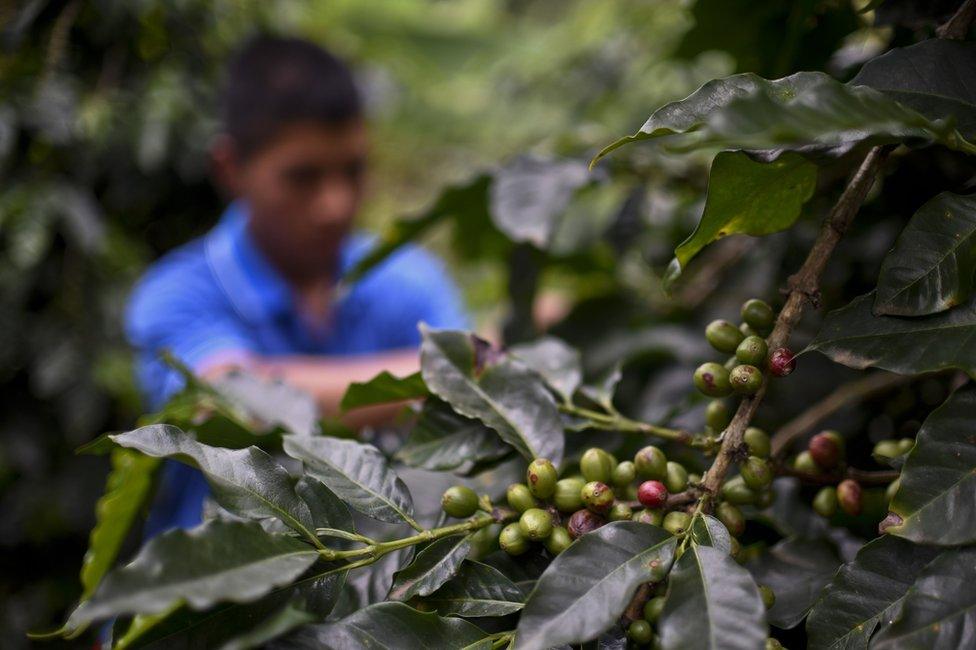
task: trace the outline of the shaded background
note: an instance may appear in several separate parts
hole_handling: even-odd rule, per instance
[[[160,254],[210,228],[223,205],[207,179],[207,146],[216,126],[214,100],[223,64],[239,40],[259,30],[298,34],[327,45],[352,62],[364,89],[374,129],[371,191],[362,224],[374,230],[431,202],[441,187],[524,152],[588,157],[606,143],[634,130],[662,103],[685,96],[707,79],[747,70],[775,78],[799,69],[825,70],[847,80],[861,61],[892,44],[909,43],[953,10],[956,2],[885,1],[877,11],[858,12],[867,2],[818,0],[584,1],[552,0],[210,0],[0,0],[0,524],[0,647],[26,647],[23,630],[51,625],[79,596],[78,572],[108,460],[73,456],[72,449],[104,431],[130,428],[141,409],[119,323],[126,293],[142,269]],[[641,188],[601,236],[637,244],[637,264],[623,264],[625,246],[552,268],[541,284],[576,301],[621,299],[644,306],[643,319],[693,322],[699,298],[691,295],[685,308],[648,316],[662,301],[657,275],[701,211],[708,156],[674,159],[657,155],[644,162]],[[511,260],[488,254],[464,260],[445,233],[436,231],[425,242],[449,259],[481,326],[496,326],[509,311],[507,273]],[[897,233],[897,222],[874,228],[881,216],[910,215],[919,201],[896,193],[870,211],[828,279],[853,293],[875,277],[878,261]],[[796,233],[775,236],[762,256],[751,261],[748,277],[729,272],[732,284],[772,296],[780,267],[816,227],[814,217]],[[660,376],[638,375],[630,381],[630,410],[651,420],[660,419],[669,384]],[[589,352],[590,369],[624,349],[628,358],[676,341],[642,337],[633,312],[622,309],[632,333]],[[900,172],[917,188],[944,175],[960,177],[954,155],[942,152]],[[571,340],[591,340],[592,324],[578,312],[558,332]],[[816,199],[808,207],[811,216],[824,212]]]

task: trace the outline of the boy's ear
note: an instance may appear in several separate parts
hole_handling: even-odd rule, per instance
[[[238,196],[240,187],[241,162],[235,143],[231,137],[225,134],[220,134],[214,138],[211,148],[211,158],[212,172],[215,184],[224,192],[232,196]]]

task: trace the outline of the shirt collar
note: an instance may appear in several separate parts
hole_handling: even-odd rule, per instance
[[[236,201],[226,209],[219,222],[206,237],[206,256],[212,271],[234,307],[243,318],[252,321],[269,320],[295,311],[294,296],[290,285],[260,250],[253,240],[247,227],[248,219],[246,206]],[[368,248],[368,239],[354,235],[345,238],[340,247],[339,256],[339,280]]]

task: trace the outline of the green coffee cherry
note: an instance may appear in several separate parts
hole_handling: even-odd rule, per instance
[[[794,461],[794,468],[796,471],[810,474],[817,474],[821,473],[821,469],[813,459],[808,450],[804,450],[797,455]]]
[[[552,531],[553,527],[552,518],[548,512],[539,508],[531,508],[523,512],[519,520],[519,526],[524,536],[532,541],[540,541],[546,539]]]
[[[741,363],[759,367],[763,366],[766,361],[768,353],[768,347],[764,339],[758,336],[747,336],[737,348],[735,353],[736,357]]]
[[[705,332],[706,338],[710,345],[720,352],[729,353],[734,353],[744,338],[743,334],[735,325],[728,321],[724,320],[715,320],[708,324]]]
[[[762,458],[769,458],[771,446],[769,435],[763,430],[757,427],[749,427],[745,430],[743,440],[749,450],[750,455]]]
[[[510,507],[517,512],[521,513],[531,508],[535,508],[538,504],[528,487],[525,484],[517,483],[509,486],[506,495],[507,501]]]
[[[893,499],[895,494],[898,490],[900,486],[900,478],[899,478],[890,483],[886,489],[885,494],[886,499],[889,503]]]
[[[738,559],[741,551],[741,545],[735,537],[730,537],[730,548],[729,555],[734,559]]]
[[[677,462],[669,461],[666,465],[666,477],[664,483],[669,493],[673,494],[684,491],[688,485],[688,473],[684,466]]]
[[[708,362],[699,366],[694,373],[693,382],[696,388],[704,394],[713,397],[724,397],[732,393],[732,389],[729,372],[724,366],[714,362]]]
[[[448,488],[442,496],[442,507],[445,513],[452,517],[459,518],[466,518],[472,516],[478,510],[479,504],[479,500],[475,491],[468,487],[459,485]]]
[[[899,455],[903,455],[909,453],[913,449],[915,444],[915,440],[911,438],[903,438],[899,439],[897,443],[899,448]]]
[[[761,334],[747,323],[740,323],[739,328],[740,332],[746,337],[753,336],[758,336]]]
[[[502,550],[508,554],[514,556],[520,555],[526,552],[529,547],[529,542],[523,533],[519,523],[511,523],[504,527],[499,535],[499,544]]]
[[[900,447],[898,442],[894,440],[881,440],[873,447],[873,455],[882,458],[897,458],[900,454]]]
[[[756,492],[747,486],[741,476],[736,476],[725,483],[722,487],[721,492],[723,499],[735,505],[747,505],[755,503],[757,497]]]
[[[614,486],[622,487],[626,486],[634,481],[636,477],[636,465],[631,461],[622,461],[613,469],[611,476],[611,481]]]
[[[565,550],[572,544],[572,540],[567,529],[561,526],[557,526],[552,529],[550,536],[545,540],[544,544],[547,550],[554,556],[558,555]]]
[[[471,534],[470,538],[471,544],[471,550],[469,557],[476,560],[485,557],[498,549],[498,539],[502,526],[498,524],[493,523],[478,530]],[[490,517],[487,513],[481,512],[475,515],[479,518]]]
[[[695,473],[690,473],[688,476],[688,483],[691,485],[699,485],[702,480],[702,475]]]
[[[775,594],[769,586],[765,585],[758,585],[759,591],[764,605],[767,610],[772,608],[775,603]]]
[[[812,505],[815,512],[823,517],[828,518],[832,517],[836,512],[838,503],[837,498],[837,493],[835,488],[831,486],[825,486],[817,492],[813,500]]]
[[[633,515],[632,509],[628,504],[621,502],[616,502],[611,508],[608,514],[608,521],[622,521],[631,520]]]
[[[552,496],[555,490],[555,486],[558,479],[558,472],[552,463],[547,459],[539,459],[537,458],[530,463],[527,469],[526,474],[527,484],[530,491],[536,498],[543,499],[547,499]]]
[[[775,314],[770,305],[763,301],[758,299],[749,299],[741,307],[740,314],[743,321],[759,332],[764,334],[770,332],[775,322]]]
[[[784,648],[778,640],[771,637],[766,639],[764,650],[784,650]]]
[[[741,395],[753,395],[761,388],[763,381],[762,371],[753,365],[743,364],[735,367],[729,372],[729,383],[733,391]]]
[[[756,491],[764,489],[771,483],[773,476],[772,468],[767,460],[754,456],[749,456],[745,462],[740,467],[740,473],[746,485]]]
[[[661,527],[664,519],[664,512],[661,510],[644,509],[633,513],[632,520],[640,523],[644,523],[656,526]]]
[[[581,496],[582,489],[585,484],[585,479],[578,477],[571,477],[557,481],[552,498],[553,503],[560,512],[571,513],[583,507],[583,502]]]
[[[736,356],[732,356],[724,362],[723,366],[727,371],[731,372],[731,370],[741,364]]]
[[[687,531],[691,523],[691,516],[685,512],[679,511],[671,511],[664,518],[663,525],[664,529],[674,535],[682,534]]]
[[[710,401],[706,408],[705,415],[706,426],[717,432],[725,429],[731,421],[732,417],[732,413],[726,401],[719,399]]]
[[[655,596],[646,602],[643,609],[643,616],[645,620],[651,623],[656,623],[659,619],[665,603],[665,596]]]
[[[649,645],[653,639],[653,632],[649,623],[644,620],[635,620],[629,625],[627,633],[628,637],[637,645]]]
[[[736,506],[726,501],[718,504],[715,511],[716,516],[725,526],[733,537],[741,535],[745,528],[746,522],[741,510]]]
[[[604,483],[610,482],[615,463],[610,454],[604,450],[599,448],[589,448],[582,456],[579,464],[581,472],[587,482],[598,481]]]
[[[663,451],[654,446],[646,446],[637,452],[634,459],[634,463],[637,476],[643,480],[651,479],[663,481],[666,477],[667,471],[667,459]]]
[[[597,481],[592,481],[585,484],[581,491],[581,497],[586,507],[593,512],[600,514],[604,514],[608,512],[613,504],[615,499],[615,495],[610,487],[604,483]]]

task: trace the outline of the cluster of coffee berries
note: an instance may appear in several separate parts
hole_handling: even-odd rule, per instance
[[[715,508],[715,515],[726,527],[734,538],[741,535],[745,527],[745,519],[739,507],[745,505],[753,505],[764,509],[772,503],[773,496],[770,487],[774,477],[773,470],[768,458],[770,453],[770,437],[764,430],[757,427],[748,427],[743,438],[745,457],[739,464],[739,474],[728,479],[723,485],[721,491],[721,500]]]
[[[724,365],[717,362],[707,362],[697,368],[694,375],[694,385],[704,394],[713,397],[724,397],[734,393],[741,395],[754,395],[763,384],[763,374],[766,369],[775,376],[784,376],[792,372],[795,362],[793,354],[787,348],[779,348],[770,353],[765,337],[771,333],[775,320],[775,314],[768,304],[758,299],[750,299],[743,304],[741,310],[742,323],[738,326],[726,320],[715,320],[706,327],[705,336],[711,346],[719,352],[733,355]]]

